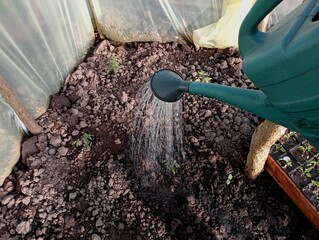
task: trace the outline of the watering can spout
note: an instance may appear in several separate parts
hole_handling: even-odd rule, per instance
[[[189,82],[185,81],[175,72],[171,70],[161,70],[156,72],[151,79],[151,88],[155,96],[161,100],[167,102],[173,102],[178,100],[182,97],[184,93],[189,93],[204,96],[226,102],[237,107],[253,113],[259,116],[279,124],[287,124],[285,116],[277,109],[272,106],[263,92],[255,90],[251,90],[209,83],[195,82]]]

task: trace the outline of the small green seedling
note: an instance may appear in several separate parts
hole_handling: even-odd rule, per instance
[[[198,78],[195,79],[195,82],[202,82],[209,83],[212,79],[207,72],[206,72],[202,70],[201,69],[198,73]]]
[[[279,143],[277,143],[275,144],[276,150],[282,151],[280,152],[286,153],[286,151],[283,146]]]
[[[119,68],[119,61],[118,57],[114,56],[112,57],[107,61],[108,71],[111,73],[117,73]]]
[[[174,175],[176,174],[177,167],[178,169],[180,166],[176,160],[171,161],[167,160],[164,160],[163,163],[168,171]]]
[[[286,140],[290,139],[296,132],[292,131],[289,132],[283,136]]]
[[[230,185],[231,182],[233,178],[233,176],[234,175],[230,174],[227,176],[226,185]]]
[[[83,146],[85,151],[89,151],[91,150],[93,137],[92,135],[87,133],[83,133],[82,137],[81,138],[76,140],[71,143],[73,145],[77,147],[82,146]]]
[[[92,144],[93,136],[90,134],[84,133],[82,137],[82,139],[85,150],[90,151]]]
[[[310,181],[317,186],[318,188],[319,186],[319,181],[313,180]],[[319,196],[318,199],[319,201]]]
[[[299,149],[302,150],[303,154],[305,154],[305,153],[310,151],[314,148],[310,145],[306,145],[308,146],[299,146]]]

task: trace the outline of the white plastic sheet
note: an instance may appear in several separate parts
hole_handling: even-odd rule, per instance
[[[274,10],[271,14],[270,16],[271,18],[271,22],[272,24],[276,24],[278,22],[293,10],[301,4],[304,0],[283,0]]]
[[[103,0],[93,0],[98,19],[102,27],[104,34],[110,39],[123,42],[144,41],[158,41],[162,42],[173,41],[177,41],[185,43],[192,43],[192,34],[193,30],[206,26],[212,22],[216,21],[220,18],[223,0],[200,0],[198,1],[188,0]]]
[[[1,1],[0,6],[0,72],[7,79],[9,83],[21,100],[28,103],[26,106],[32,116],[37,117],[43,113],[46,109],[48,101],[48,96],[59,91],[61,85],[68,72],[78,63],[82,60],[91,44],[94,40],[94,34],[90,17],[85,0],[29,0],[25,1],[19,0],[13,0],[9,1]]]
[[[146,41],[158,41],[162,42],[175,41],[183,43],[195,43],[199,47],[212,47],[223,48],[231,46],[237,46],[239,28],[243,18],[250,9],[255,0],[165,0],[93,0],[94,5],[99,22],[105,35],[112,40],[123,42]],[[272,25],[276,23],[302,2],[302,0],[284,0],[271,14]],[[198,30],[200,34],[196,35],[197,39],[193,42],[193,31]],[[237,9],[228,9],[225,7],[235,8]],[[211,31],[203,34],[207,30]],[[214,39],[208,39],[210,37]]]
[[[1,111],[0,118],[0,137],[1,135],[0,144],[0,186],[2,185],[4,180],[10,173],[12,169],[18,160],[20,156],[20,143],[23,136],[21,126],[15,114],[12,110],[10,106],[6,103],[4,99],[0,97],[0,107]]]
[[[75,66],[83,60],[89,48],[94,43],[94,33],[88,8],[85,0],[2,0],[0,3],[0,73],[4,77],[20,99],[24,103],[26,108],[33,118],[38,118],[46,109],[49,102],[49,96],[59,91],[62,84],[69,71],[72,71]],[[16,120],[10,107],[2,100],[0,103],[0,182],[0,186],[5,176],[9,174],[12,167],[19,158],[22,131],[16,124]]]

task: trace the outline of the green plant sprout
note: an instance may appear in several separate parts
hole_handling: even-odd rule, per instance
[[[233,176],[234,175],[230,174],[227,176],[226,185],[230,185],[231,182],[233,178]]]
[[[286,151],[283,146],[279,143],[277,143],[275,144],[276,150],[282,151],[280,152],[286,153]]]
[[[203,71],[204,70],[200,70],[198,73],[199,77],[198,75],[198,78],[195,79],[195,82],[202,82],[209,83],[212,79],[207,72]]]
[[[302,149],[303,155],[307,152],[311,151],[313,148],[313,146],[309,145],[305,146],[307,147],[301,146],[298,147],[301,151]]]
[[[317,186],[318,188],[319,186],[319,181],[313,180],[310,181]],[[318,202],[319,201],[319,197],[317,197]]]
[[[76,140],[70,143],[73,145],[77,147],[82,146],[83,146],[85,151],[89,151],[91,150],[93,137],[92,135],[87,133],[83,133],[83,134],[81,138]]]
[[[117,72],[119,68],[119,61],[118,57],[114,56],[110,58],[107,62],[108,69],[110,73],[117,73]]]
[[[174,175],[176,174],[177,167],[178,169],[180,166],[176,160],[171,161],[167,160],[164,160],[163,163],[168,171]]]
[[[292,131],[289,132],[283,136],[286,140],[290,139],[296,132]]]
[[[298,167],[302,172],[302,174],[312,180],[310,181],[316,181],[312,179],[311,178],[312,178],[312,176],[311,171],[317,167],[319,166],[319,160],[317,156],[316,158],[317,154],[316,156],[308,161],[307,162],[304,166],[300,165]]]
[[[279,161],[281,161],[285,162],[284,166],[281,167],[285,168],[289,166],[291,167],[292,166],[292,162],[290,158],[291,157],[286,156],[284,157],[279,159]]]

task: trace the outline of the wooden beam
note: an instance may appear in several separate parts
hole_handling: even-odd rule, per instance
[[[18,97],[9,85],[3,76],[0,75],[0,91],[2,92],[3,96],[7,102],[12,108],[20,119],[26,126],[29,131],[33,134],[37,134],[41,132],[43,128],[39,125],[37,123],[30,115],[23,105]]]

